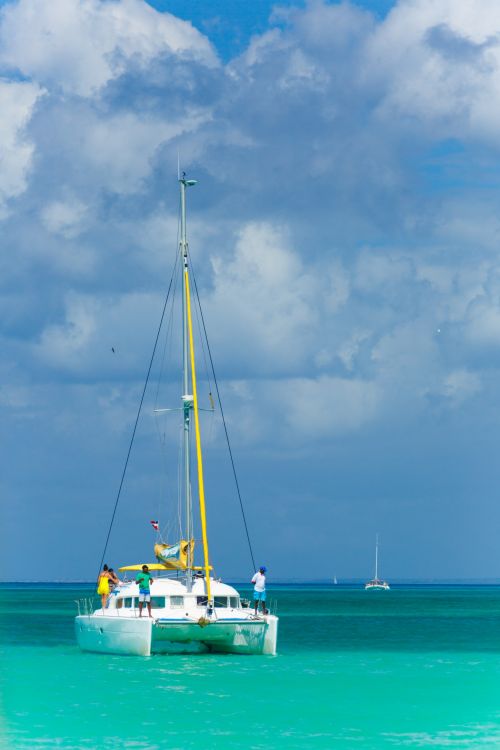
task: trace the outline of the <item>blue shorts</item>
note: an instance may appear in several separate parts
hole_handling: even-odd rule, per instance
[[[254,590],[254,596],[253,594],[254,601],[260,601],[265,602],[266,600],[266,594],[265,590],[260,592]]]

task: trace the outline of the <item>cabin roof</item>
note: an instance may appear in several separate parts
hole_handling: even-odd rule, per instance
[[[203,579],[195,579],[192,587],[192,591],[188,592],[185,585],[182,581],[175,579],[157,577],[150,587],[151,595],[182,595],[190,593],[197,596],[206,596],[205,583]],[[239,592],[231,586],[222,582],[211,579],[211,590],[212,596],[239,596]],[[138,594],[138,585],[133,581],[120,585],[115,590],[115,594],[123,596],[129,596]]]

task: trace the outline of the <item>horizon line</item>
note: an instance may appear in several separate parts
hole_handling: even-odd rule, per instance
[[[390,585],[455,585],[466,584],[500,585],[500,577],[476,577],[472,578],[397,578],[389,581]],[[367,578],[347,578],[335,581],[331,578],[282,578],[270,581],[270,588],[274,585],[282,585],[305,584],[334,586],[361,585],[366,584]],[[81,585],[95,586],[95,581],[82,579],[44,579],[6,580],[0,579],[0,585],[24,584]],[[252,584],[237,577],[228,576],[225,580],[236,584],[250,587]]]

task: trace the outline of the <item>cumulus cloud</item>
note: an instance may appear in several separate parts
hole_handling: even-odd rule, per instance
[[[152,168],[152,158],[160,145],[184,133],[197,128],[210,117],[209,113],[201,111],[186,111],[183,117],[169,123],[168,119],[129,112],[116,114],[109,117],[91,116],[79,135],[80,144],[79,161],[93,173],[99,176],[100,187],[118,193],[133,194],[142,189],[144,179],[150,175]]]
[[[388,120],[417,118],[415,124],[433,129],[433,136],[486,139],[498,145],[498,129],[500,109],[495,103],[500,80],[500,48],[496,34],[500,24],[500,13],[497,4],[487,1],[478,3],[445,1],[437,4],[425,0],[416,3],[408,2],[398,3],[385,22],[378,27],[366,46],[366,69],[368,77],[375,76],[385,89],[378,107],[379,114]]]
[[[209,41],[188,23],[167,13],[159,14],[141,0],[128,0],[101,2],[97,0],[57,0],[47,3],[42,0],[20,0],[2,7],[0,25],[0,62],[53,88],[84,96],[92,95],[112,79],[122,74],[132,59],[146,72],[151,61],[162,55],[183,55],[211,66],[217,65],[217,57]]]
[[[96,306],[93,301],[79,298],[74,298],[69,300],[65,324],[61,325],[51,325],[43,333],[40,345],[40,355],[53,365],[68,367],[74,366],[76,360],[79,364],[83,352],[88,345],[97,327]]]
[[[246,224],[237,234],[232,258],[212,255],[213,278],[211,291],[206,294],[204,302],[207,309],[207,316],[218,350],[225,355],[225,366],[232,370],[235,366],[240,371],[246,368],[261,375],[311,372],[316,364],[320,369],[331,364],[339,354],[338,348],[345,335],[344,324],[335,327],[334,320],[348,305],[351,283],[350,275],[339,258],[308,262],[293,246],[293,240],[285,227],[267,222]]]
[[[500,352],[500,266],[489,268],[485,274],[482,286],[476,289],[467,306],[461,327],[467,345],[478,350],[484,350],[492,352]]]
[[[88,208],[87,206],[77,199],[62,201],[54,201],[44,207],[41,212],[42,216],[42,222],[49,231],[56,234],[60,234],[68,239],[76,237],[83,229]]]
[[[144,369],[143,363],[150,353],[147,349],[148,343],[153,340],[153,328],[161,311],[161,299],[153,294],[132,293],[110,297],[98,295],[69,294],[65,301],[64,318],[61,322],[47,325],[43,330],[33,349],[37,359],[54,370],[74,374],[77,378],[94,380],[109,376],[110,371],[120,371],[120,377],[127,379]],[[130,330],[135,334],[134,346],[130,345]],[[117,357],[111,356],[118,353]]]
[[[0,109],[2,113],[2,123],[0,129],[0,159],[2,166],[0,173],[0,217],[5,216],[9,199],[19,196],[26,190],[28,174],[32,163],[35,145],[31,139],[27,136],[26,127],[32,115],[37,101],[43,92],[42,88],[35,83],[19,82],[0,79]]]
[[[382,396],[376,383],[355,378],[350,379],[324,376],[315,378],[286,381],[272,388],[271,393],[274,397],[273,401],[279,404],[285,424],[290,429],[293,436],[299,435],[306,439],[317,439],[352,433],[367,425],[376,417]]]
[[[315,282],[312,276],[306,272],[298,255],[289,249],[287,239],[279,228],[264,224],[251,224],[244,227],[239,234],[236,244],[234,257],[229,261],[213,258],[214,280],[214,290],[208,302],[210,318],[218,317],[212,324],[217,336],[223,338],[228,337],[238,348],[238,360],[251,358],[264,364],[272,360],[279,368],[293,366],[303,355],[307,340],[307,332],[318,322],[318,315],[311,303]]]
[[[449,374],[445,379],[443,385],[443,392],[445,396],[455,402],[461,403],[468,398],[477,394],[481,389],[481,380],[478,374],[469,372],[465,370],[457,370]]]

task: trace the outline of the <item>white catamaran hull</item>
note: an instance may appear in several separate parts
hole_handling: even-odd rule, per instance
[[[272,615],[256,619],[241,619],[215,620],[208,623],[189,620],[156,620],[146,617],[128,617],[94,614],[77,616],[75,623],[76,637],[81,650],[102,653],[148,656],[153,653],[214,652],[265,655],[276,655],[278,618]]]
[[[365,590],[384,590],[386,591],[391,589],[387,583],[383,584],[371,584],[369,583],[365,585]]]
[[[85,651],[117,654],[147,656],[151,654],[152,628],[150,619],[134,617],[110,617],[94,615],[80,615],[75,618],[75,627],[76,637],[79,647]]]

